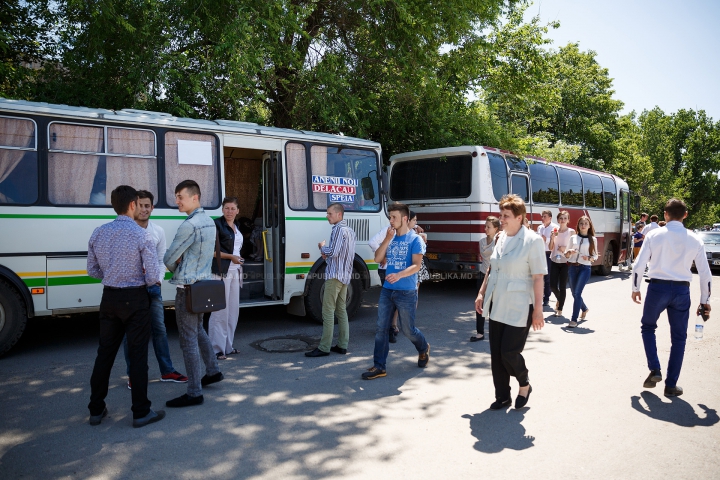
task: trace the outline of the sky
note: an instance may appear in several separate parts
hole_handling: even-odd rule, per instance
[[[543,24],[553,21],[560,21],[560,28],[548,31],[548,37],[553,40],[552,48],[557,48],[576,41],[582,51],[595,50],[598,63],[609,70],[615,92],[614,98],[624,102],[623,114],[635,110],[637,114],[657,106],[667,113],[673,113],[680,109],[705,110],[708,116],[720,122],[720,0],[534,0],[526,12],[526,18],[539,15]]]

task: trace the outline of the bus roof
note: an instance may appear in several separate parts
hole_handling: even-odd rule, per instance
[[[259,135],[289,139],[305,139],[309,141],[328,142],[375,148],[379,148],[381,144],[369,140],[326,133],[263,126],[255,123],[227,120],[207,120],[177,117],[167,113],[130,109],[114,110],[63,105],[0,98],[0,111],[29,114],[50,115],[75,119],[106,120],[117,122],[175,128],[205,129],[217,132]]]

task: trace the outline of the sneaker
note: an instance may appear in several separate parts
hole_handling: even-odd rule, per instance
[[[370,380],[381,377],[385,377],[386,375],[386,371],[384,370],[377,369],[377,368],[373,366],[361,375],[362,379],[369,380]]]
[[[425,352],[419,354],[418,361],[418,367],[423,368],[427,366],[429,360],[430,350],[430,345],[428,342],[427,347],[427,348]]]
[[[172,373],[165,374],[161,376],[161,382],[168,382],[185,383],[188,381],[188,377],[183,375],[176,371],[170,372]]]
[[[190,406],[194,406],[203,404],[204,400],[203,395],[195,396],[190,396],[187,394],[183,394],[183,395],[172,400],[166,401],[166,406],[170,408],[181,408]]]
[[[570,321],[568,325],[568,328],[573,328],[577,327],[578,323],[577,321]]]
[[[127,386],[128,390],[132,390],[131,382],[128,379]]]

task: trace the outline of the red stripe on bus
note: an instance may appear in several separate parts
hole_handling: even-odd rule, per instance
[[[424,224],[420,223],[421,227],[430,235],[434,233],[483,233],[485,230],[485,224],[454,223],[452,224]]]
[[[484,220],[493,213],[487,212],[447,212],[435,213],[417,212],[417,215],[421,224],[426,221],[472,221],[470,220],[480,221]]]
[[[428,243],[427,251],[433,253],[471,253],[478,254],[480,253],[479,246],[479,242],[469,242],[443,241],[429,240]]]

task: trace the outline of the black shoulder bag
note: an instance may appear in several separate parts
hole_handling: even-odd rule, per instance
[[[202,280],[190,285],[185,285],[186,301],[186,308],[189,313],[204,313],[222,310],[226,308],[225,288],[221,273],[221,280]],[[221,254],[218,235],[216,232],[215,253],[215,257],[218,267],[218,272],[222,272],[220,258]]]

